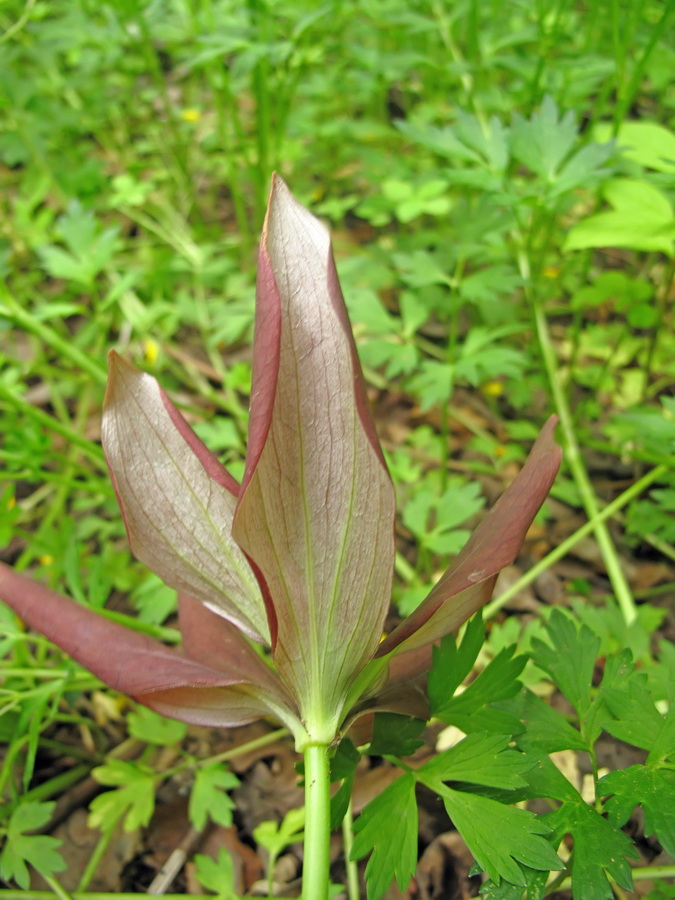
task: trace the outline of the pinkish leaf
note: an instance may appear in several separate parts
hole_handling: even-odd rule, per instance
[[[533,519],[545,499],[556,476],[561,460],[561,452],[552,435],[558,419],[553,415],[544,426],[522,470],[493,507],[450,567],[420,606],[397,627],[378,648],[377,657],[393,652],[406,652],[433,642],[456,629],[490,599],[497,573],[515,560]]]
[[[293,703],[273,671],[255,651],[240,631],[223,617],[214,613],[201,603],[186,595],[179,595],[179,617],[183,651],[186,656],[214,669],[228,674],[234,671],[251,683],[260,686],[269,694],[275,696],[278,704],[292,709]]]
[[[9,605],[28,626],[36,629],[112,688],[130,696],[160,713],[192,723],[214,726],[229,726],[243,724],[269,714],[279,706],[279,690],[269,691],[267,683],[263,685],[259,666],[241,665],[241,657],[236,659],[228,672],[223,664],[217,669],[198,661],[199,647],[192,647],[197,659],[189,659],[151,638],[109,620],[88,608],[74,602],[14,571],[10,566],[0,563],[0,599]]]
[[[246,469],[233,532],[241,547],[260,570],[273,600],[279,628],[273,657],[283,680],[300,700],[304,717],[338,716],[347,686],[376,649],[388,606],[393,566],[394,493],[368,411],[362,378],[335,269],[327,229],[294,199],[281,179],[274,178],[260,249],[251,413]]]
[[[270,636],[264,602],[256,579],[244,555],[230,535],[239,486],[189,427],[153,378],[111,352],[109,379],[104,405],[102,441],[132,548],[136,556],[172,587],[196,598],[233,622],[254,640],[269,642]]]

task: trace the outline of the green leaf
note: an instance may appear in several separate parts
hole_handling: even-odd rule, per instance
[[[418,816],[414,790],[415,784],[412,774],[407,773],[390,785],[377,797],[367,805],[355,823],[355,835],[351,859],[359,859],[371,852],[366,869],[366,879],[368,890],[368,900],[379,900],[395,878],[401,891],[405,888],[415,871],[417,862],[417,844]]]
[[[442,638],[440,645],[433,646],[432,666],[428,676],[428,691],[431,715],[436,718],[440,709],[451,700],[455,692],[471,671],[477,658],[484,641],[484,627],[480,612],[469,621],[459,646],[456,642],[454,635],[449,634]]]
[[[340,743],[330,762],[331,782],[341,782],[337,791],[332,794],[330,804],[330,814],[331,832],[340,827],[348,808],[351,798],[356,766],[360,760],[361,755],[349,739],[345,738]]]
[[[580,734],[564,717],[543,700],[526,688],[515,697],[500,704],[501,708],[518,716],[524,724],[526,731],[518,736],[518,743],[528,747],[535,747],[549,753],[567,749],[586,750],[587,746]]]
[[[304,808],[290,810],[280,824],[274,821],[266,821],[255,827],[253,831],[253,836],[257,843],[266,849],[270,856],[270,866],[273,867],[273,862],[286,846],[302,841],[305,818],[305,812]]]
[[[215,892],[221,900],[238,900],[238,896],[234,890],[234,869],[231,855],[222,847],[219,852],[217,861],[204,854],[196,854],[194,858],[197,880],[206,888]]]
[[[56,849],[62,843],[58,839],[48,836],[26,834],[44,826],[50,818],[56,803],[27,802],[19,805],[12,814],[7,827],[7,838],[0,856],[0,877],[6,881],[14,880],[23,890],[28,891],[30,884],[30,878],[26,862],[44,876],[49,876],[66,868],[66,864]]]
[[[90,805],[89,827],[110,831],[118,821],[124,817],[124,831],[130,831],[148,824],[153,813],[155,800],[155,774],[153,770],[138,763],[112,759],[105,764],[92,770],[94,776],[102,785],[117,786],[116,790],[105,792],[94,799]]]
[[[620,126],[617,136],[617,143],[624,158],[634,161],[647,168],[662,172],[671,173],[675,172],[675,134],[663,125],[642,119],[638,121],[626,121]],[[594,131],[599,140],[608,140],[611,136],[611,126],[602,124]]]
[[[579,797],[576,801],[564,802],[560,808],[544,817],[544,822],[552,829],[556,844],[568,833],[572,835],[574,843],[571,867],[573,900],[611,900],[613,893],[607,878],[608,873],[623,889],[632,890],[632,876],[627,858],[639,858],[630,839],[599,814]]]
[[[603,187],[603,194],[614,210],[595,214],[581,221],[570,230],[563,246],[564,251],[598,247],[623,247],[635,250],[672,252],[675,235],[675,219],[670,201],[658,188],[642,179],[612,179]]]
[[[237,787],[240,783],[238,778],[220,763],[200,767],[197,772],[190,796],[189,811],[190,822],[199,830],[204,828],[209,817],[216,823],[226,827],[232,824],[232,811],[236,806],[226,792]]]
[[[503,878],[512,884],[525,885],[528,881],[520,864],[542,871],[561,870],[563,866],[551,845],[542,835],[549,833],[550,827],[531,812],[512,807],[482,796],[453,790],[444,786],[438,792],[444,801],[448,814],[464,839],[477,862],[493,881],[498,882]]]
[[[325,227],[295,200],[283,182],[275,176],[260,247],[249,432],[246,467],[232,531],[238,545],[259,569],[273,599],[278,629],[273,658],[298,706],[311,740],[330,742],[334,738],[342,706],[355,675],[371,658],[381,638],[383,621],[389,607],[393,572],[395,495],[370,415],[363,381],[332,256],[330,237]]]
[[[523,886],[511,884],[505,880],[498,884],[491,880],[487,880],[481,887],[480,894],[486,900],[523,900],[523,896],[527,896],[527,900],[542,900],[546,893],[546,885],[548,877],[548,872],[535,870],[525,866],[521,866],[526,882],[527,895],[523,895]]]
[[[368,750],[368,755],[390,755],[400,757],[410,756],[420,747],[424,745],[424,741],[419,738],[426,725],[426,721],[409,716],[383,712],[375,714],[373,737]]]
[[[532,642],[533,659],[537,666],[545,670],[581,716],[588,710],[591,704],[591,690],[593,674],[600,644],[599,638],[585,625],[579,629],[572,619],[556,609],[552,614],[546,628],[551,646],[536,638]]]
[[[476,733],[467,736],[456,745],[438,754],[431,760],[416,771],[416,777],[435,791],[439,783],[446,781],[456,781],[495,787],[508,790],[525,787],[528,781],[521,775],[532,766],[532,762],[524,755],[509,748],[510,735],[497,735],[490,733]]]
[[[539,112],[534,112],[528,122],[516,113],[511,130],[511,151],[520,162],[547,181],[553,181],[560,165],[569,154],[577,138],[577,128],[574,113],[570,110],[560,119],[555,101],[548,95],[543,101]]]
[[[179,743],[185,736],[187,732],[187,726],[182,722],[172,719],[168,719],[154,712],[146,707],[139,707],[128,715],[129,732],[134,737],[148,743],[168,746]]]
[[[489,708],[492,703],[510,698],[521,690],[522,685],[518,678],[527,662],[527,656],[521,655],[512,658],[517,646],[512,645],[503,649],[462,693],[446,701],[432,711],[435,716],[468,732],[485,726],[490,730],[499,730],[499,724],[508,724],[507,731],[511,733],[522,730],[519,720],[504,711]]]
[[[548,195],[554,197],[583,186],[588,187],[595,183],[604,175],[608,173],[608,169],[603,169],[604,165],[613,155],[615,148],[613,142],[604,144],[593,144],[583,147],[566,162],[560,171]]]
[[[629,651],[625,650],[607,658],[600,692],[604,703],[614,718],[603,722],[605,730],[620,740],[649,751],[654,748],[664,726],[664,717],[658,712],[646,687],[646,673],[635,670]]]
[[[606,802],[605,806],[610,822],[620,828],[628,821],[635,806],[640,805],[644,812],[644,833],[646,837],[656,836],[665,851],[675,857],[675,771],[648,765],[635,765],[623,770],[611,772],[599,780],[598,793],[603,796],[612,795]]]

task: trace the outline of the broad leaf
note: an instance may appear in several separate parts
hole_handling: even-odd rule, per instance
[[[261,681],[262,660],[256,668],[242,669],[242,665],[232,666],[227,673],[182,656],[150,637],[111,621],[16,572],[0,562],[0,598],[16,611],[27,625],[38,630],[108,685],[136,699],[160,713],[196,724],[225,726],[243,724],[265,715],[281,704],[276,696],[267,703]]]
[[[102,425],[102,440],[111,475],[123,514],[131,546],[136,556],[171,586],[196,598],[231,620],[256,641],[269,640],[269,629],[262,597],[251,568],[230,534],[239,486],[194,433],[151,376],[136,369],[112,351]]]
[[[336,274],[327,229],[296,201],[279,178],[274,180],[260,249],[250,426],[246,468],[234,526],[235,538],[260,571],[273,601],[278,629],[273,657],[282,677],[297,696],[309,726],[339,715],[348,684],[377,647],[389,602],[393,567],[394,493],[368,412],[365,390]],[[323,736],[332,739],[333,727]]]

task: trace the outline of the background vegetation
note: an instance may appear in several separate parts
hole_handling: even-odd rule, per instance
[[[603,642],[602,653],[627,645],[649,673],[655,701],[672,700],[675,513],[675,340],[673,316],[675,163],[675,21],[673,0],[482,0],[301,0],[115,0],[9,1],[0,6],[0,204],[0,361],[0,542],[3,558],[59,590],[171,641],[174,596],[131,557],[97,438],[109,347],[158,376],[202,437],[237,476],[243,467],[257,240],[272,169],[278,169],[299,198],[331,224],[338,266],[399,499],[398,611],[410,611],[448,558],[461,547],[482,507],[507,483],[548,412],[559,413],[566,465],[521,567],[488,610],[493,617],[538,578],[533,609],[492,628],[493,649],[542,633],[543,599],[570,605]],[[0,735],[7,743],[0,781],[8,811],[24,809],[13,838],[46,824],[52,809],[46,803],[102,762],[127,725],[110,725],[117,699],[91,719],[93,678],[20,629],[12,615],[2,610],[0,644],[5,667]],[[165,726],[128,721],[149,762]],[[132,775],[106,763],[102,784],[127,786]],[[99,797],[93,824],[117,823],[130,807],[123,802],[103,819]],[[43,844],[21,856],[39,867],[54,848]],[[5,858],[3,876],[29,886],[19,867]],[[60,753],[80,759],[80,767],[55,764]],[[97,860],[79,882],[86,889]],[[131,826],[148,821],[142,809]]]

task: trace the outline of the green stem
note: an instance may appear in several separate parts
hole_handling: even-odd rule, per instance
[[[63,888],[62,887],[53,875],[44,875],[43,877],[47,884],[51,887],[54,894],[60,900],[73,900],[72,895]]]
[[[305,826],[302,900],[327,900],[329,887],[330,841],[330,771],[328,755],[328,746],[324,744],[309,744],[304,751],[305,775]]]
[[[610,533],[604,521],[598,518],[600,511],[597,499],[587,472],[576,436],[571,412],[557,367],[557,359],[551,338],[545,313],[541,304],[533,297],[534,320],[544,363],[555,405],[560,421],[566,445],[566,460],[580,494],[584,508],[589,519],[595,520],[594,531],[617,601],[627,623],[633,622],[637,615],[635,603]]]
[[[349,900],[360,900],[360,895],[358,869],[357,863],[351,859],[351,855],[353,843],[353,812],[351,800],[350,800],[342,823],[343,841],[347,880],[348,896]]]
[[[90,884],[92,879],[96,873],[102,858],[112,839],[118,821],[115,821],[112,826],[105,829],[100,836],[95,848],[88,861],[77,887],[78,892],[86,891]]]
[[[649,880],[660,878],[675,879],[675,865],[661,865],[659,866],[649,866],[632,868],[631,871],[633,882]],[[549,896],[555,883],[555,891],[565,890],[569,890],[571,886],[571,877],[565,877],[559,881],[552,883],[547,886],[547,891],[545,896]],[[610,878],[612,886],[616,883]]]
[[[34,335],[57,352],[60,357],[68,360],[90,376],[101,385],[106,385],[107,375],[105,367],[94,361],[83,351],[69,339],[63,338],[53,329],[24,309],[14,297],[7,290],[3,288],[0,295],[2,302],[0,306],[0,313],[10,319],[17,327],[21,328]]]
[[[75,891],[67,895],[74,900],[138,900],[142,896],[147,896],[147,893],[87,892],[89,893]],[[48,891],[0,890],[0,900],[54,900],[55,892]],[[185,900],[185,893],[179,894],[164,894],[165,900]],[[190,900],[213,900],[214,894],[204,895],[190,895]]]
[[[485,607],[484,614],[486,618],[493,616],[514,596],[560,559],[564,557],[583,537],[595,530],[598,524],[603,522],[614,515],[634,498],[638,496],[652,483],[659,480],[667,471],[667,467],[662,465],[655,468],[640,479],[594,516],[530,569],[515,583]]]

